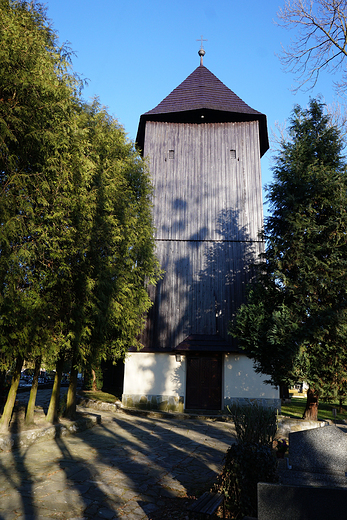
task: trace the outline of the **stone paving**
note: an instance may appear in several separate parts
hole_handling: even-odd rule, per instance
[[[181,420],[160,417],[152,418],[136,415],[98,411],[102,417],[101,424],[74,435],[37,442],[28,447],[0,453],[0,520],[99,519],[141,520],[150,518],[152,512],[160,510],[162,497],[183,497],[211,483],[220,472],[226,450],[235,440],[232,423],[189,419]]]

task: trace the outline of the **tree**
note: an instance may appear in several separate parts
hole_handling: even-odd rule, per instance
[[[71,161],[66,151],[72,128],[72,114],[78,104],[79,83],[69,69],[67,49],[58,47],[56,36],[50,28],[43,8],[34,2],[0,0],[0,224],[0,335],[1,351],[7,368],[16,361],[16,368],[8,401],[1,419],[1,427],[6,429],[10,418],[23,360],[43,354],[47,357],[54,356],[59,347],[57,324],[54,313],[49,312],[55,304],[50,290],[56,275],[52,268],[52,260],[60,256],[60,250],[67,241],[72,240],[67,215],[61,208],[68,208]]]
[[[146,285],[157,281],[160,270],[154,254],[154,245],[151,203],[152,189],[146,165],[127,138],[123,129],[96,100],[92,105],[83,107],[80,124],[85,136],[85,154],[92,166],[92,175],[86,199],[76,213],[76,257],[71,259],[72,273],[71,294],[75,295],[71,307],[72,322],[71,327],[72,369],[68,393],[66,416],[73,417],[75,412],[77,365],[95,367],[100,366],[101,360],[123,358],[129,347],[139,345],[137,338],[145,324],[144,317],[151,304]]]
[[[265,254],[257,267],[257,279],[251,286],[247,303],[241,307],[237,315],[232,331],[239,339],[240,345],[254,361],[256,371],[270,376],[269,383],[290,385],[298,381],[306,381],[309,385],[307,402],[304,418],[316,419],[319,398],[340,385],[347,375],[347,185],[347,171],[341,155],[341,142],[337,128],[329,124],[329,118],[323,114],[323,106],[314,99],[306,110],[296,106],[293,112],[288,141],[283,141],[274,166],[274,181],[268,188],[268,196],[271,206],[271,215],[265,220],[264,237],[267,243]]]
[[[5,367],[15,366],[13,385],[0,425],[5,430],[10,419],[23,361],[40,359],[51,364],[56,363],[56,378],[47,417],[48,422],[56,420],[62,369],[65,361],[70,359],[71,369],[67,408],[68,417],[74,416],[77,369],[92,360],[97,363],[103,358],[115,359],[123,355],[129,346],[134,344],[144,322],[142,317],[150,305],[146,284],[156,281],[159,270],[155,259],[151,210],[151,187],[146,167],[122,128],[96,101],[91,107],[84,103],[80,94],[81,83],[70,70],[68,49],[59,46],[41,5],[20,0],[0,0],[0,330],[0,344]],[[30,423],[36,393],[34,388],[28,408]]]
[[[281,60],[285,68],[298,75],[299,89],[305,85],[312,86],[316,84],[320,73],[324,70],[333,73],[342,72],[341,80],[335,84],[340,93],[345,90],[347,80],[345,60],[347,53],[347,0],[287,0],[284,7],[277,14],[280,21],[279,25],[288,29],[298,28],[298,34],[287,49],[283,49]]]

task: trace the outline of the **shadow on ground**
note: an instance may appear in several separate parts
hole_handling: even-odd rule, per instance
[[[15,511],[25,520],[33,520],[52,515],[58,519],[81,518],[133,519],[186,518],[187,508],[197,495],[211,486],[221,469],[224,454],[234,439],[231,423],[153,418],[122,414],[100,413],[103,417],[101,424],[91,429],[67,437],[57,436],[54,440],[35,443],[28,448],[22,448],[3,455],[0,468],[0,518],[10,518],[9,513]]]

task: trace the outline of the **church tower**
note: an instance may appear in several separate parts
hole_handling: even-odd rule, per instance
[[[128,374],[134,356],[140,356],[132,369],[143,371],[140,359],[152,359],[155,392],[149,393],[145,388],[135,395],[143,394],[143,405],[151,403],[155,406],[175,395],[183,409],[222,409],[233,396],[226,396],[225,384],[227,380],[226,365],[229,355],[244,358],[227,332],[229,323],[245,296],[245,286],[250,276],[249,264],[256,259],[264,246],[258,235],[263,223],[262,193],[260,159],[269,147],[266,116],[250,107],[203,65],[204,50],[200,49],[200,65],[156,107],[141,116],[137,136],[137,145],[148,160],[154,188],[154,217],[156,253],[165,275],[150,295],[154,303],[149,315],[147,327],[143,337],[144,349],[131,355],[125,367]],[[127,404],[126,395],[130,395],[134,405],[135,394],[125,380],[123,403]],[[173,379],[178,384],[176,389],[171,389]]]

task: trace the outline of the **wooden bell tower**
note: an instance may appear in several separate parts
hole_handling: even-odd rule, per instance
[[[260,159],[268,148],[266,116],[251,108],[226,86],[203,65],[204,50],[200,49],[200,65],[156,107],[141,116],[136,142],[148,159],[155,191],[154,214],[156,253],[165,275],[151,294],[154,304],[149,316],[147,329],[143,338],[145,352],[180,352],[189,354],[191,360],[197,355],[210,357],[206,364],[219,353],[234,351],[236,347],[227,332],[229,322],[245,296],[245,285],[250,276],[248,265],[264,249],[258,235],[263,223],[262,193]]]

